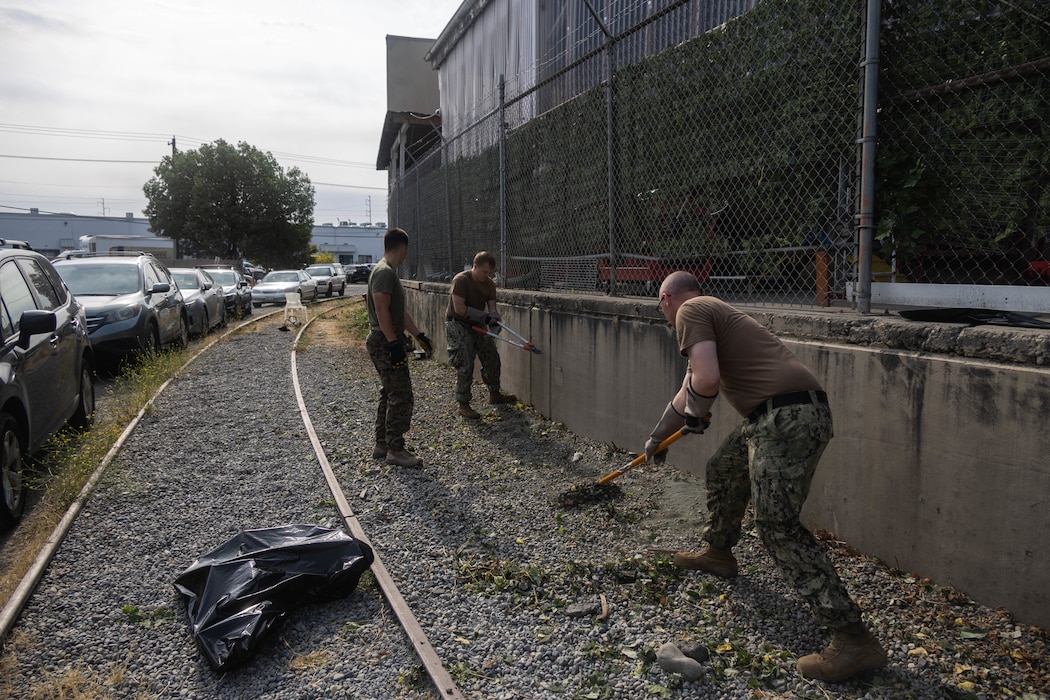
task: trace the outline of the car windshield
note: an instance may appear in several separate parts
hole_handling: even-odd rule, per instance
[[[75,295],[86,296],[113,296],[133,293],[140,290],[138,267],[133,264],[80,265],[74,264],[56,265],[56,267],[66,284]]]
[[[305,272],[312,276],[333,276],[333,272],[330,267],[324,266],[326,267],[312,267],[306,268]]]
[[[171,272],[179,288],[183,290],[189,290],[198,289],[200,285],[197,277],[194,273],[188,272]]]
[[[236,276],[233,271],[221,270],[211,270],[209,272],[212,278],[218,283],[222,285],[235,285],[237,282]]]
[[[295,272],[271,272],[264,277],[263,282],[297,282],[299,278]]]

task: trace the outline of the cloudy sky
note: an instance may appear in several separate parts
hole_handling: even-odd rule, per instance
[[[180,151],[222,138],[233,145],[243,141],[274,155],[283,168],[300,167],[316,187],[315,222],[386,221],[386,172],[375,170],[386,99],[386,35],[437,38],[463,0],[0,0],[0,207],[0,212],[21,212],[30,208],[83,215],[141,216],[146,202],[141,189],[162,157],[170,154],[173,135]]]

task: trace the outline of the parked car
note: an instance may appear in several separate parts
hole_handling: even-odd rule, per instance
[[[226,306],[222,288],[206,270],[195,268],[170,268],[169,270],[183,296],[189,325],[190,336],[201,337],[210,332],[213,328],[226,326]]]
[[[347,280],[347,271],[341,263],[331,263],[331,266],[336,270],[338,275],[340,275],[345,279],[343,280]]]
[[[217,284],[221,285],[223,292],[227,314],[237,316],[249,315],[252,309],[251,296],[251,286],[247,279],[234,267],[205,267],[201,268],[208,272]]]
[[[252,290],[252,305],[257,308],[266,303],[272,303],[282,305],[286,303],[285,293],[298,293],[303,302],[314,301],[318,298],[317,282],[303,270],[276,270],[268,273]]]
[[[188,324],[183,297],[166,267],[152,255],[144,253],[88,254],[80,257],[54,261],[53,266],[85,309],[88,329],[95,354],[121,358],[150,353],[165,346],[185,347],[188,340]]]
[[[248,262],[243,262],[243,273],[251,286],[253,286],[259,282],[264,277],[266,273],[265,269],[254,265]]]
[[[0,249],[0,321],[4,341],[0,349],[0,531],[12,528],[22,516],[25,505],[25,483],[23,473],[23,457],[38,451],[50,436],[67,424],[79,428],[91,426],[95,410],[95,397],[93,385],[94,359],[84,310],[45,257],[28,249]]]
[[[353,268],[348,277],[350,283],[358,284],[367,282],[373,266],[368,264],[359,264]]]
[[[317,281],[317,287],[318,295],[324,294],[328,297],[332,297],[337,289],[340,296],[344,296],[346,285],[346,276],[341,272],[332,264],[313,264],[305,268],[305,272]]]

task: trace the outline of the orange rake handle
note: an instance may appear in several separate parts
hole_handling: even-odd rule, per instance
[[[646,454],[643,452],[626,465],[602,477],[597,483],[602,486],[637,466],[647,461]],[[686,434],[684,430],[679,430],[661,442],[658,446],[654,454],[663,451]]]

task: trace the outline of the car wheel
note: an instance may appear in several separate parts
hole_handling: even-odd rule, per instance
[[[253,302],[252,305],[255,308],[259,308],[263,305],[261,303],[257,302]]]
[[[95,412],[95,396],[93,384],[93,369],[88,359],[84,358],[82,362],[80,388],[80,398],[76,409],[69,421],[70,425],[79,430],[87,429],[93,424]]]
[[[222,305],[220,309],[221,314],[219,324],[218,323],[219,328],[224,329],[226,328],[228,323],[225,305]]]
[[[247,316],[251,315],[252,311],[252,304],[248,301],[244,306],[242,313],[243,316]]]
[[[143,355],[148,356],[154,356],[160,347],[159,333],[154,323],[150,323],[148,327],[146,335],[141,341],[141,347]]]
[[[340,298],[341,297],[345,295],[346,287],[345,282],[341,287],[339,293]]]
[[[3,411],[0,415],[0,531],[7,530],[13,527],[21,517],[25,506],[25,500],[23,476],[22,447],[16,419],[9,413]]]
[[[202,311],[200,327],[196,337],[203,337],[210,331],[210,317],[206,307]]]
[[[189,343],[189,326],[185,315],[180,315],[180,325],[179,334],[176,343],[176,347],[181,350],[187,348]]]

